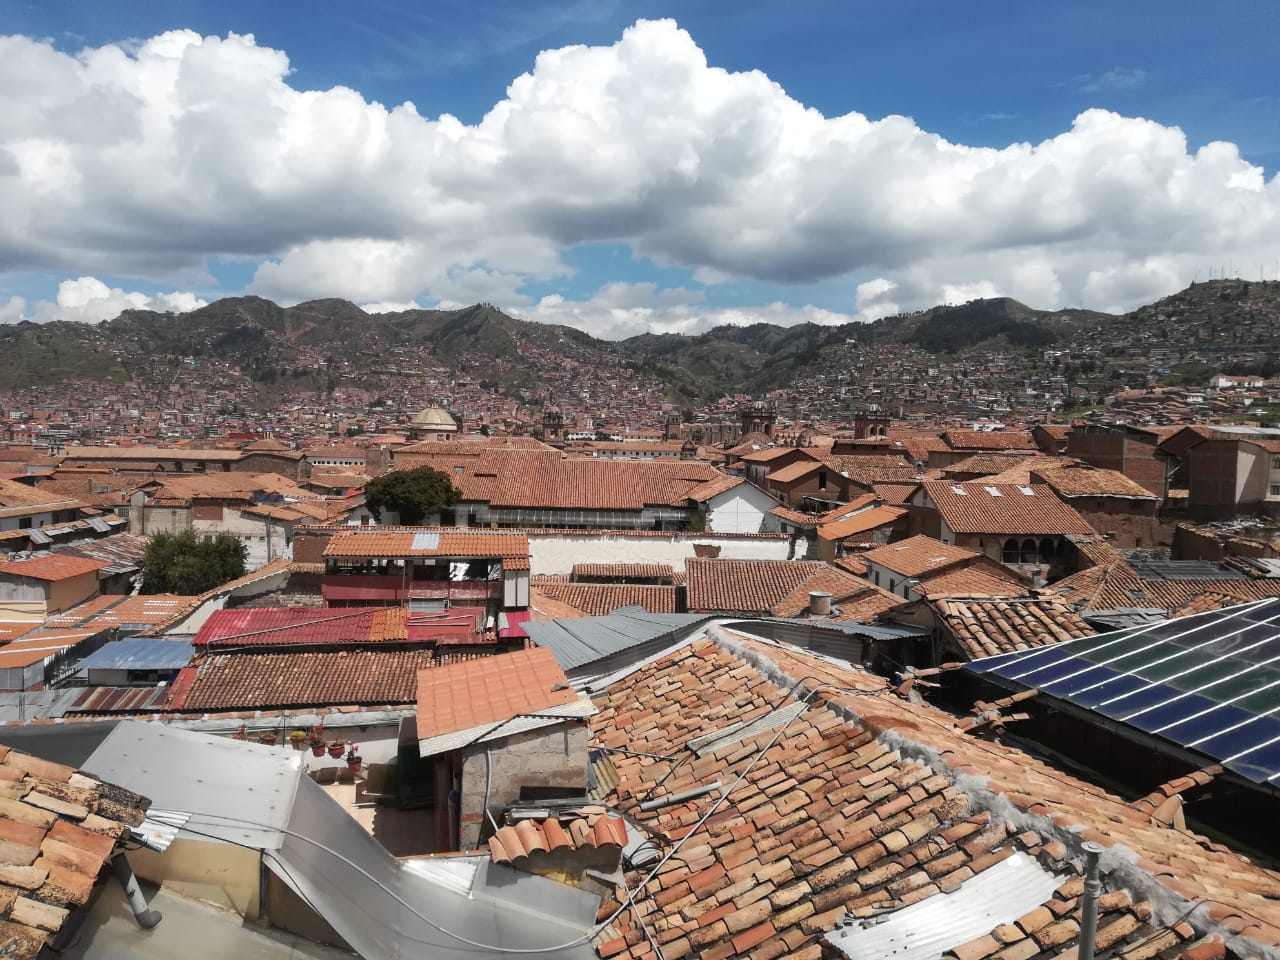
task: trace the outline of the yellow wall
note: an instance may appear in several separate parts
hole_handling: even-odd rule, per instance
[[[49,592],[48,611],[50,615],[64,611],[94,596],[98,591],[98,575],[96,570],[81,575],[49,583]]]
[[[141,878],[166,887],[182,896],[231,910],[242,916],[255,919],[259,916],[260,871],[261,854],[257,851],[220,842],[178,838],[162,853],[145,849],[130,851],[128,857],[137,875]]]

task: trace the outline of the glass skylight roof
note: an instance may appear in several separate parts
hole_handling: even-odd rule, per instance
[[[1056,697],[1205,756],[1254,782],[1280,787],[1280,598],[1266,600],[971,662],[967,668],[1015,689],[1036,688],[1045,696]]]

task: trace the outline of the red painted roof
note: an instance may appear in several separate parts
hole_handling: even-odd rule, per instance
[[[575,702],[577,698],[551,651],[542,647],[420,671],[418,677],[418,737],[423,740]]]
[[[524,629],[524,624],[531,620],[532,614],[528,609],[520,611],[507,611],[506,616],[508,626],[499,630],[499,636],[504,639],[513,638],[527,638],[527,634]]]
[[[193,639],[193,644],[225,647],[268,646],[306,644],[357,644],[387,642],[403,642],[409,639],[407,610],[403,607],[354,609],[302,607],[224,609],[213,613]]]

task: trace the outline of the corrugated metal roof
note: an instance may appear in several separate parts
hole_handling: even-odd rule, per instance
[[[949,949],[978,937],[1001,925],[1010,923],[1038,907],[1050,897],[1063,880],[1040,867],[1034,859],[1022,853],[1016,854],[968,879],[955,892],[936,895],[894,911],[885,919],[875,918],[861,922],[846,920],[825,936],[825,940],[853,960],[878,960],[889,957],[895,960],[929,960],[943,956]]]
[[[928,636],[928,631],[919,627],[905,626],[889,626],[881,624],[871,624],[854,621],[843,621],[818,617],[806,618],[759,617],[740,620],[722,618],[728,628],[751,632],[750,624],[754,622],[776,623],[794,625],[839,632],[849,636],[854,636],[877,640],[891,640],[917,638]]]
[[[186,666],[193,654],[193,646],[189,642],[161,639],[130,638],[106,644],[80,662],[77,667],[78,672],[93,669],[156,670],[176,669]]]
[[[562,668],[567,671],[710,621],[714,617],[703,614],[652,614],[639,607],[629,607],[617,610],[607,616],[545,621],[531,621],[525,625],[525,631],[536,644],[551,650]]]

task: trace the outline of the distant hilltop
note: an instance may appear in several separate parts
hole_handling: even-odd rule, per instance
[[[210,358],[230,365],[243,375],[278,392],[331,389],[343,382],[372,388],[405,351],[421,351],[453,375],[491,382],[492,389],[513,394],[535,390],[560,359],[569,358],[594,370],[655,378],[675,400],[696,402],[787,387],[817,371],[838,368],[861,350],[879,347],[908,348],[933,357],[998,352],[1015,365],[1052,351],[1130,356],[1144,344],[1184,350],[1196,362],[1209,352],[1280,355],[1280,283],[1224,280],[1199,284],[1119,317],[1089,310],[1038,310],[1008,298],[985,299],[886,318],[871,323],[723,326],[699,335],[647,334],[620,341],[602,341],[577,329],[520,320],[484,303],[454,310],[418,310],[370,315],[346,299],[313,300],[287,308],[255,296],[225,298],[180,316],[133,309],[99,325],[23,323],[0,328],[0,390],[52,384],[65,380],[128,381]]]

